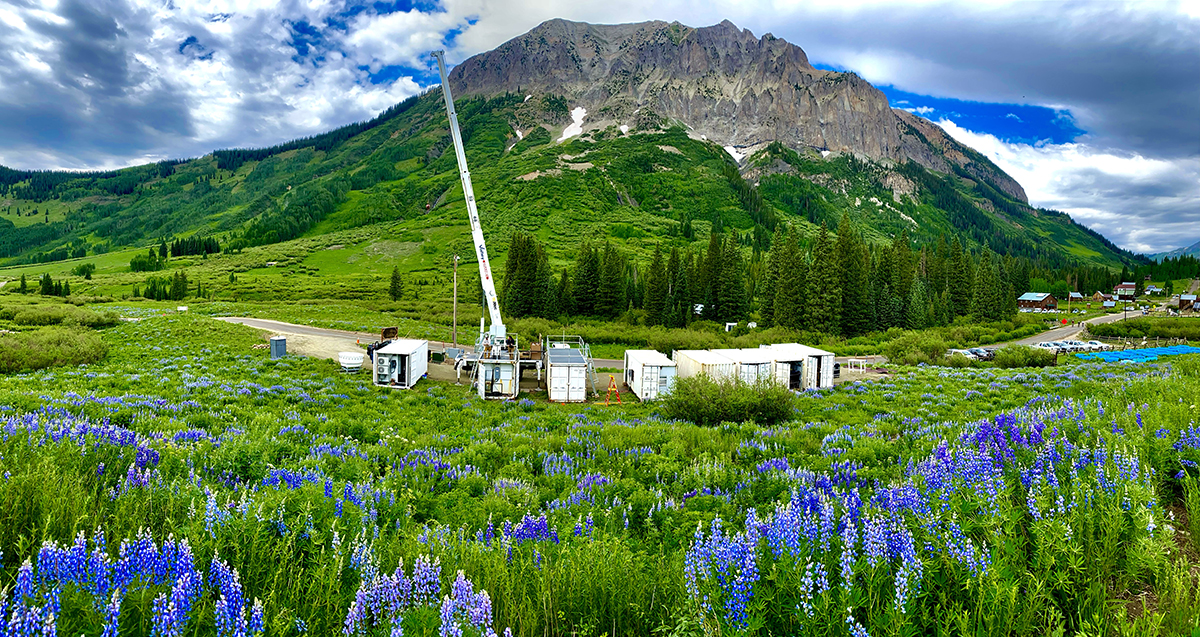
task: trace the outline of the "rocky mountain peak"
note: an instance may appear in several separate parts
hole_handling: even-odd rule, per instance
[[[891,108],[885,95],[857,75],[813,68],[802,48],[767,33],[759,37],[727,20],[712,26],[698,28],[660,21],[603,26],[554,18],[490,51],[469,58],[452,70],[450,80],[456,95],[493,95],[507,93],[564,97],[568,110],[586,109],[579,126],[584,130],[618,126],[636,127],[675,121],[686,125],[693,134],[741,152],[756,150],[775,140],[795,149],[848,154],[879,161],[912,160],[938,172],[950,172],[952,162],[1017,199],[1026,200],[1021,186],[993,165],[951,139],[932,122]],[[566,124],[566,113],[559,113],[559,123]]]

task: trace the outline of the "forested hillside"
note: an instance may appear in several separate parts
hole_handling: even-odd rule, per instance
[[[904,231],[917,242],[931,242],[941,235],[960,237],[968,249],[989,248],[1060,267],[1072,262],[1118,268],[1133,257],[1060,213],[1032,208],[965,174],[938,174],[910,162],[897,164],[862,161],[851,155],[802,154],[775,144],[738,164],[716,144],[690,136],[682,126],[654,120],[627,132],[614,126],[558,142],[566,103],[548,94],[531,101],[518,96],[460,100],[459,111],[485,227],[497,247],[506,245],[512,231],[522,230],[541,237],[552,260],[561,261],[574,253],[581,238],[633,240],[635,251],[648,257],[650,241],[662,239],[682,247],[693,241],[705,242],[710,228],[733,231],[749,250],[765,251],[779,222],[795,225],[802,236],[813,236],[821,224],[835,226],[845,212],[871,243],[887,242]],[[465,225],[458,182],[439,94],[434,93],[406,100],[371,121],[268,149],[218,151],[201,159],[156,164],[107,173],[80,173],[0,171],[0,257],[10,264],[53,261],[192,236],[213,236],[232,249],[389,221],[411,219],[426,227]],[[527,131],[513,128],[517,120],[542,122]]]

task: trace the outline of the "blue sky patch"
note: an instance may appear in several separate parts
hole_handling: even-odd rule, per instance
[[[907,110],[935,122],[942,119],[951,120],[961,127],[975,132],[990,134],[1006,142],[1032,145],[1041,142],[1059,144],[1072,142],[1087,132],[1077,127],[1069,111],[1031,105],[979,102],[922,95],[901,90],[889,85],[876,85],[887,97],[891,106]],[[842,72],[847,69],[816,63],[817,68]]]
[[[367,72],[370,83],[374,85],[383,84],[389,84],[401,78],[411,77],[421,88],[440,83],[440,77],[436,67],[436,63],[430,58],[432,66],[423,68],[415,68],[402,65],[390,65],[381,67],[377,72],[371,73],[369,67],[360,65],[359,70]]]

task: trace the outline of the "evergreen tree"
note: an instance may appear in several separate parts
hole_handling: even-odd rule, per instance
[[[719,321],[724,322],[730,322],[739,321],[744,318],[746,311],[746,286],[742,250],[735,233],[731,233],[724,243],[722,251],[720,284],[718,288],[718,297],[721,301],[719,308],[720,312]]]
[[[561,315],[571,315],[574,311],[574,296],[572,292],[571,283],[568,270],[564,267],[558,284],[557,291],[558,300],[557,307]]]
[[[950,296],[952,316],[963,316],[970,312],[973,293],[973,283],[967,257],[960,241],[956,236],[950,248],[950,259],[947,276],[947,283]]]
[[[929,312],[929,302],[924,282],[919,278],[914,281],[907,304],[906,327],[911,330],[922,330],[930,325]]]
[[[574,313],[582,315],[591,316],[597,314],[597,293],[600,285],[601,271],[600,255],[597,249],[585,242],[580,248],[580,253],[576,261],[575,277],[572,281],[571,287],[574,295]]]
[[[778,224],[775,229],[771,243],[771,248],[768,256],[765,275],[760,296],[759,312],[761,317],[760,322],[764,328],[774,325],[774,314],[775,300],[780,277],[780,265],[782,252],[786,250],[784,246],[786,239],[783,224]]]
[[[28,293],[28,286],[26,276],[27,275],[23,274],[21,276],[19,288],[19,293],[24,294]]]
[[[807,302],[805,306],[805,329],[831,334],[838,334],[840,327],[842,293],[839,282],[839,261],[837,257],[835,245],[826,228],[823,224],[813,249],[813,255],[807,278]]]
[[[551,319],[557,318],[561,314],[558,291],[550,267],[548,258],[543,248],[538,244],[537,257],[537,267],[535,277],[535,285],[534,294],[538,303],[536,314],[542,318]]]
[[[722,316],[720,293],[721,289],[722,265],[724,253],[720,234],[716,230],[711,231],[708,248],[704,255],[703,264],[698,266],[701,270],[697,283],[701,284],[700,302],[704,304],[702,315],[706,320],[719,321]]]
[[[160,243],[158,250],[158,257],[162,259],[166,259],[168,255],[168,248],[164,238]]]
[[[873,326],[869,285],[869,262],[861,236],[851,226],[848,215],[844,214],[839,225],[837,243],[838,269],[841,281],[842,298],[841,302],[842,320],[842,333],[848,336],[857,336],[869,332]]]
[[[60,296],[70,296],[71,292],[70,291],[69,281],[63,281],[62,291]]]
[[[669,285],[665,269],[660,245],[656,244],[649,269],[646,276],[646,292],[644,306],[646,313],[646,325],[662,325],[665,321]]]
[[[601,277],[596,295],[596,315],[605,317],[614,318],[626,308],[625,287],[622,276],[625,270],[624,258],[610,243],[606,242],[603,254],[601,269]]]
[[[53,296],[55,293],[54,283],[52,278],[47,272],[40,277],[39,284],[40,289],[39,293],[44,296]]]
[[[808,268],[800,249],[797,232],[794,227],[789,227],[783,249],[780,254],[780,270],[774,306],[774,316],[773,321],[775,325],[792,329],[802,329],[805,317],[804,309]]]
[[[394,266],[390,281],[389,291],[389,295],[392,300],[395,301],[399,300],[402,296],[404,291],[404,283],[400,272],[398,266]]]

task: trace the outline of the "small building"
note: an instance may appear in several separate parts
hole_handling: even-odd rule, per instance
[[[1114,287],[1113,296],[1129,295],[1131,296],[1136,294],[1136,284],[1132,282],[1123,282]]]
[[[1036,309],[1034,308],[1047,309],[1057,309],[1057,300],[1049,293],[1029,292],[1019,296],[1017,300],[1019,308]]]
[[[1082,302],[1086,299],[1081,293],[1077,292],[1070,292],[1069,295],[1068,300],[1073,303],[1076,302]]]
[[[1104,307],[1102,308],[1111,309],[1115,309],[1116,305],[1116,301],[1108,300],[1110,301],[1104,301],[1102,305]]]
[[[412,339],[397,339],[374,351],[372,365],[374,371],[373,378],[376,386],[406,389],[413,387],[427,373],[429,356],[428,341]]]
[[[1092,301],[1102,302],[1115,300],[1114,299],[1113,295],[1104,293],[1098,290],[1092,297]]]
[[[1181,311],[1190,310],[1195,311],[1196,307],[1197,295],[1193,294],[1184,294],[1179,297],[1177,309]]]
[[[684,378],[706,375],[715,381],[737,379],[738,369],[738,364],[726,357],[708,350],[678,350],[673,352],[672,358],[676,364],[678,376]]]
[[[773,360],[770,353],[759,348],[747,348],[743,349],[717,349],[712,351],[738,363],[738,376],[742,382],[753,384],[759,381],[769,381],[773,376]]]
[[[1146,286],[1145,290],[1144,290],[1146,294],[1161,294],[1164,290],[1164,289],[1154,284]]]
[[[655,350],[626,350],[624,357],[625,382],[639,399],[644,402],[659,399],[673,390],[677,373],[677,364],[662,353]]]
[[[552,343],[546,350],[548,399],[552,402],[584,402],[586,398],[586,384],[588,369],[588,362],[581,350],[562,343]]]
[[[833,386],[834,355],[830,352],[795,343],[763,345],[759,349],[769,350],[773,362],[775,379],[781,384],[794,390],[829,388]]]

